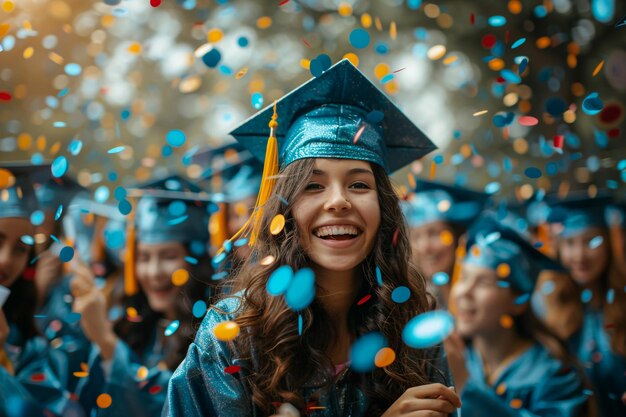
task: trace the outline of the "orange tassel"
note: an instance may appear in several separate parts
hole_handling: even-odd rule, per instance
[[[135,263],[136,241],[136,231],[134,222],[135,218],[135,209],[134,204],[127,218],[127,241],[124,268],[124,291],[127,296],[132,296],[138,293],[138,286],[135,274]]]
[[[209,222],[209,229],[211,244],[214,248],[218,249],[222,247],[224,241],[228,239],[227,212],[226,203],[218,203],[218,211],[214,212],[211,216]]]

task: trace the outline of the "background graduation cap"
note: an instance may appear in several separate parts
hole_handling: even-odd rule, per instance
[[[0,164],[0,218],[29,218],[39,207],[34,188],[35,183],[46,181],[51,176],[49,164],[35,165],[29,162],[20,162],[4,163]]]
[[[585,194],[573,194],[563,199],[553,195],[547,197],[546,200],[550,206],[550,212],[547,220],[550,223],[558,223],[562,225],[562,229],[559,237],[563,238],[576,236],[591,227],[607,228],[606,218],[605,214],[607,206],[612,205],[613,199],[608,193],[603,192],[596,197],[592,198]]]
[[[472,264],[488,268],[495,271],[500,271],[499,266],[503,264],[509,265],[506,269],[510,273],[505,277],[501,277],[503,282],[508,283],[511,288],[523,294],[531,294],[541,271],[546,270],[563,271],[563,267],[539,251],[529,242],[514,230],[497,221],[494,215],[484,215],[479,218],[468,231],[468,237],[466,255],[462,263]]]
[[[280,166],[284,167],[297,160],[305,158],[330,158],[353,159],[371,162],[381,166],[389,173],[393,172],[437,148],[416,125],[412,122],[370,81],[346,59],[341,61],[319,76],[310,80],[286,95],[269,107],[255,114],[230,133],[259,160],[264,162],[263,178],[254,212],[249,221],[233,238],[250,233],[250,244],[254,244],[258,232],[264,204],[271,195]]]
[[[134,188],[128,189],[128,196],[137,199],[127,221],[127,244],[125,268],[125,290],[127,295],[134,295],[137,291],[137,286],[135,278],[135,256],[136,242],[141,241],[147,243],[160,243],[176,241],[190,245],[190,250],[194,256],[204,256],[209,238],[208,225],[209,212],[207,207],[211,200],[208,194],[187,179],[179,175],[172,175],[144,183]]]
[[[438,221],[450,223],[466,228],[478,217],[488,203],[490,196],[488,194],[441,183],[416,179],[416,186],[408,201],[403,203],[404,212],[410,227],[417,227]]]

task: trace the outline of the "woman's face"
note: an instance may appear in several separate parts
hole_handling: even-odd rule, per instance
[[[590,285],[600,279],[607,267],[609,259],[609,251],[608,238],[606,232],[601,228],[594,227],[587,229],[582,233],[575,236],[559,239],[558,245],[559,257],[563,266],[568,269],[572,277],[579,285],[586,286]],[[599,239],[593,240],[600,236],[603,242],[597,245]]]
[[[137,279],[142,289],[146,295],[149,303],[152,310],[169,315],[173,315],[176,299],[179,294],[180,288],[175,286],[172,282],[172,274],[177,270],[182,269],[186,269],[187,265],[185,258],[188,254],[187,250],[183,244],[178,242],[172,242],[153,244],[138,242],[137,245],[136,274]]]
[[[459,281],[452,287],[451,295],[457,308],[457,329],[461,336],[469,338],[480,336],[496,335],[504,329],[501,321],[503,316],[513,316],[521,314],[525,309],[526,305],[515,305],[515,294],[509,289],[498,286],[496,272],[488,268],[469,264],[463,264]]]
[[[8,288],[13,284],[26,268],[31,250],[30,246],[22,242],[21,238],[25,235],[32,236],[34,229],[29,220],[22,218],[0,218],[0,284]]]
[[[381,220],[381,216],[375,177],[369,163],[364,161],[337,159],[319,159],[315,160],[314,170],[303,192],[298,196],[293,208],[293,213],[300,235],[300,242],[307,254],[317,267],[331,271],[348,271],[357,267],[367,256],[373,248]]]
[[[444,272],[450,275],[453,269],[455,260],[455,248],[452,228],[446,222],[438,221],[418,227],[411,228],[410,233],[411,243],[413,254],[413,260],[423,275],[429,279],[437,272]]]

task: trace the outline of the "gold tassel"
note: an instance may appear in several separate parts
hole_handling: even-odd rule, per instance
[[[466,253],[465,247],[466,243],[464,238],[460,238],[457,247],[455,251],[455,262],[453,267],[452,276],[450,279],[450,287],[449,294],[451,294],[452,289],[458,281],[460,277],[461,265]],[[454,302],[452,297],[449,296],[448,301],[448,309],[450,313],[454,316],[456,315],[456,306]]]
[[[537,226],[537,237],[538,241],[542,244],[538,251],[549,257],[554,259],[556,257],[554,251],[554,250],[550,244],[550,232],[548,223],[543,223]]]
[[[609,231],[613,261],[621,275],[626,275],[626,261],[624,258],[624,241],[623,232],[620,224],[613,224],[609,226]]]
[[[135,275],[135,263],[136,241],[136,230],[134,222],[135,218],[135,209],[134,204],[127,218],[127,239],[124,268],[124,291],[127,296],[132,296],[138,293],[138,286]]]
[[[260,232],[261,222],[264,206],[267,201],[270,197],[274,189],[279,168],[278,147],[276,135],[277,121],[276,102],[274,102],[272,117],[268,125],[270,128],[270,135],[267,143],[261,185],[253,212],[251,216],[245,224],[230,240],[234,241],[242,237],[250,236],[248,244],[253,247]]]
[[[225,203],[218,203],[218,210],[211,215],[209,222],[209,229],[211,244],[215,249],[220,249],[226,239],[228,239],[227,210]]]

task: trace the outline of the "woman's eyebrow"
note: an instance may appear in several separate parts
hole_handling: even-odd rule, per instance
[[[352,168],[354,169],[350,169],[347,173],[347,175],[364,174],[374,175],[372,171],[368,169],[362,168]],[[312,173],[313,175],[322,176],[327,176],[327,172],[318,169],[314,169]]]

